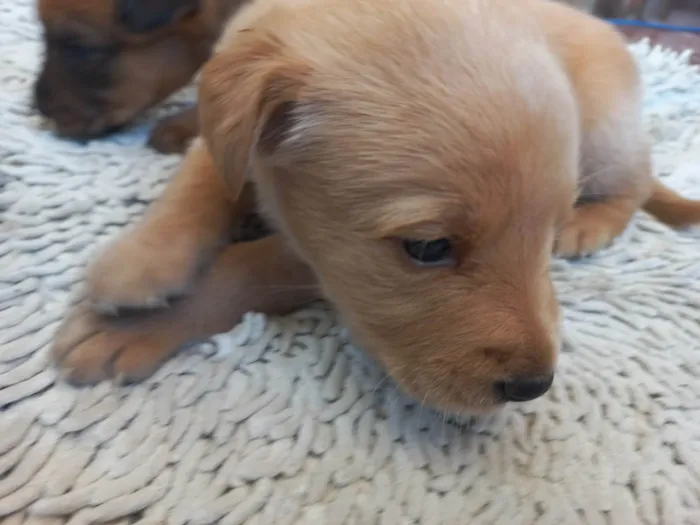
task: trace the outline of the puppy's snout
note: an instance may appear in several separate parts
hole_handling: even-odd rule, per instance
[[[48,100],[50,96],[50,89],[47,80],[43,74],[36,82],[34,88],[34,103],[36,107],[42,114],[46,115],[48,111]]]
[[[496,383],[496,389],[499,395],[507,401],[516,402],[521,402],[530,401],[542,396],[549,390],[553,382],[554,374],[541,377],[521,377]]]

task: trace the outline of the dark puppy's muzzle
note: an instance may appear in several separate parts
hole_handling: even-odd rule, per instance
[[[35,82],[33,93],[33,106],[43,115],[50,118],[49,111],[50,113],[50,101],[51,91],[46,78],[45,74],[42,73]]]

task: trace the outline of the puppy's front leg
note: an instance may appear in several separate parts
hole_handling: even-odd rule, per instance
[[[194,106],[174,115],[166,118],[157,123],[153,129],[149,138],[148,145],[157,151],[166,154],[183,153],[199,133],[198,111],[196,106]]]
[[[650,197],[654,184],[650,153],[640,126],[636,119],[625,116],[609,118],[603,127],[604,133],[584,138],[584,170],[581,176],[579,201],[558,235],[555,254],[566,257],[578,257],[590,255],[610,245],[625,229],[634,215]]]
[[[644,201],[644,197],[633,195],[625,196],[611,196],[604,198],[599,202],[582,203],[575,208],[571,217],[558,234],[555,250],[556,255],[566,257],[580,257],[590,255],[601,249],[610,245],[616,237],[623,232],[633,216]]]
[[[650,197],[654,183],[650,151],[640,118],[641,94],[636,64],[619,35],[605,27],[605,32],[601,32],[597,45],[606,52],[595,65],[588,61],[575,65],[581,126],[580,198],[558,236],[554,253],[566,257],[577,257],[590,255],[610,245],[625,229],[634,215]]]
[[[320,292],[315,276],[308,266],[298,258],[279,236],[271,236],[261,240],[231,245],[218,256],[210,269],[194,287],[189,295],[176,303],[173,308],[135,316],[118,317],[99,315],[87,305],[81,305],[64,321],[55,338],[52,353],[67,380],[78,384],[91,383],[107,378],[117,378],[127,381],[140,380],[153,373],[162,362],[184,344],[229,330],[249,311],[271,314],[284,314],[319,298]]]
[[[87,283],[89,297],[100,312],[115,312],[122,308],[151,308],[163,306],[172,298],[184,294],[195,276],[229,239],[242,203],[238,202],[228,194],[203,142],[197,141],[189,151],[180,168],[159,199],[151,206],[142,220],[134,229],[125,233],[109,246],[88,269]]]

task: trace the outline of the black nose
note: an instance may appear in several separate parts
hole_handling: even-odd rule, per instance
[[[47,104],[48,106],[48,99],[50,95],[50,90],[47,83],[43,75],[36,81],[34,88],[34,98],[33,102],[35,107],[43,114],[46,115],[48,111]]]
[[[496,384],[497,391],[505,400],[515,402],[523,402],[533,400],[545,394],[551,386],[553,381],[553,374],[545,377],[529,378],[518,378],[505,381],[501,381]]]

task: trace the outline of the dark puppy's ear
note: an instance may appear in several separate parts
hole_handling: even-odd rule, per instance
[[[200,79],[198,105],[200,116],[200,133],[205,140],[217,167],[233,192],[237,194],[245,181],[250,163],[250,154],[256,153],[267,158],[284,156],[284,152],[292,147],[290,140],[304,140],[298,136],[299,118],[298,96],[306,84],[311,71],[310,66],[296,57],[289,56],[283,44],[271,36],[258,34],[254,31],[242,31],[228,49],[216,55],[205,65]]]
[[[201,0],[117,0],[117,14],[118,22],[130,32],[139,33],[148,32],[168,25],[186,16],[196,12],[200,9]]]

